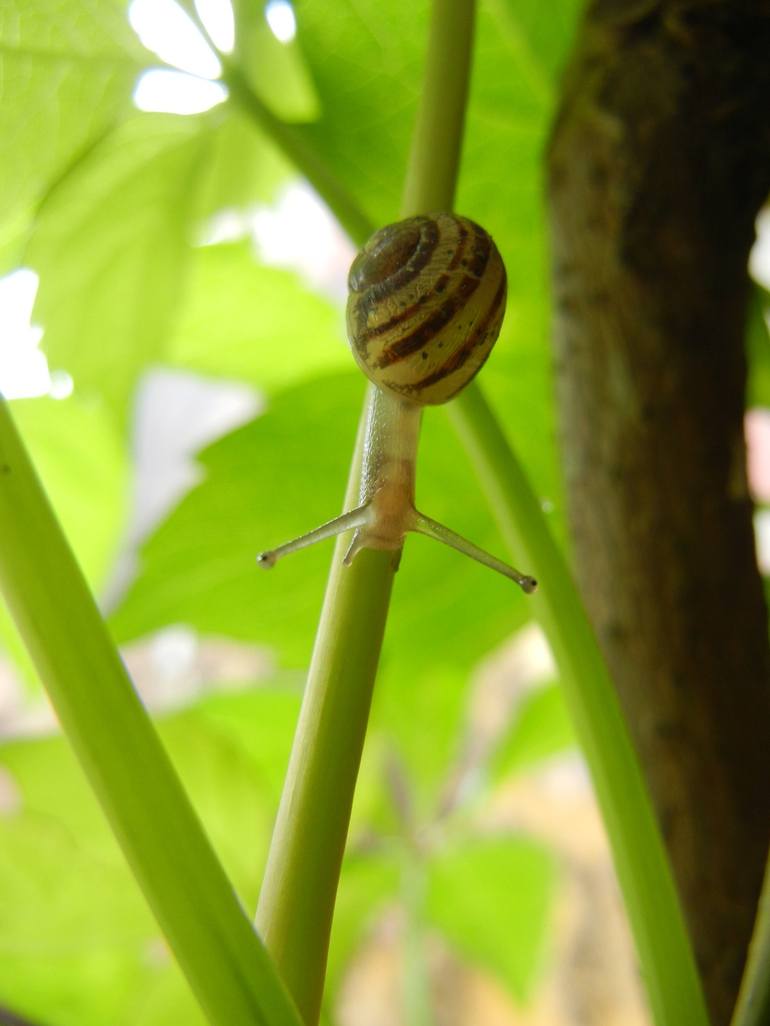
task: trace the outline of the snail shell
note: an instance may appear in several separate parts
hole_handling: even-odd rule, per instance
[[[369,240],[350,266],[347,326],[353,354],[360,367],[377,386],[420,405],[442,404],[452,398],[472,379],[484,363],[499,333],[506,301],[506,273],[500,254],[488,233],[472,221],[448,212],[415,217],[381,228]]]

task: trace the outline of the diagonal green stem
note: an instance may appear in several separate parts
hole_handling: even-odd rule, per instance
[[[219,1026],[298,1026],[299,1018],[251,924],[243,912],[134,689],[13,424],[7,402],[0,398],[0,586],[66,733],[98,797],[144,894],[210,1022]]]
[[[341,564],[349,539],[342,535],[336,546],[302,707],[260,897],[257,924],[307,1024],[313,1026],[318,1020],[334,903],[393,580],[393,554],[363,550],[348,568]],[[427,210],[451,209],[460,150],[472,39],[474,0],[437,0],[433,8],[426,66],[426,80],[402,209],[403,216]],[[360,429],[344,507],[351,508],[357,498],[364,429]],[[318,187],[318,162],[312,162],[310,179]],[[448,94],[454,99],[448,109],[441,98]],[[350,227],[349,204],[345,220]],[[333,205],[332,196],[321,193]]]
[[[478,388],[467,388],[450,408],[450,416],[466,447],[511,550],[536,574],[541,586],[530,600],[554,654],[569,710],[589,769],[607,830],[656,1026],[708,1026],[708,1016],[671,871],[645,784],[623,720],[611,680],[567,566],[548,529],[542,510],[496,419]]]
[[[359,243],[363,242],[373,231],[375,227],[326,163],[298,129],[283,122],[272,113],[252,88],[245,73],[233,62],[222,57],[223,69],[223,79],[233,99],[270,138],[281,148],[284,153],[304,175],[317,192],[323,198],[352,239]]]
[[[748,958],[731,1026],[766,1026],[770,1021],[770,856],[769,856]]]

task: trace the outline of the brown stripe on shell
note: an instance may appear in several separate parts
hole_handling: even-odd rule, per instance
[[[396,386],[389,382],[389,386],[397,389],[405,394],[416,394],[448,377],[459,369],[470,357],[474,349],[485,341],[488,335],[489,327],[499,313],[505,300],[506,290],[506,280],[503,278],[488,310],[482,321],[477,324],[472,333],[461,346],[449,357],[445,363],[423,378],[408,386]],[[463,379],[458,385],[457,392],[466,384],[467,379]]]
[[[464,274],[455,289],[443,297],[440,308],[407,335],[386,347],[375,365],[379,367],[389,366],[418,351],[451,322],[455,314],[459,312],[479,286],[493,251],[490,238],[480,227],[472,223],[474,231],[475,243],[469,266],[470,274]],[[449,272],[443,272],[435,282],[429,297],[441,294],[452,277]],[[388,327],[395,327],[408,317],[406,311],[387,322]],[[365,334],[366,341],[385,332],[377,329]],[[412,315],[426,298],[421,296],[420,301],[409,308],[408,316]],[[469,233],[460,225],[465,240]],[[458,247],[455,258],[461,253],[462,247]]]
[[[425,221],[431,228],[429,259],[424,259],[424,254],[417,251],[407,265],[407,269],[417,268],[416,273],[410,273],[408,278],[392,275],[377,286],[368,286],[370,291],[360,290],[363,294],[356,309],[358,327],[354,344],[360,353],[364,353],[370,341],[392,331],[411,318],[436,294],[441,294],[452,276],[444,269],[431,290],[420,296],[415,302],[379,324],[369,325],[371,309],[381,299],[395,300],[396,294],[413,281],[419,271],[423,270],[434,256],[437,246],[444,241],[448,231],[440,232],[438,219],[414,218],[401,223],[407,228],[415,221]],[[470,232],[456,219],[452,219],[449,227],[457,228],[458,240],[448,267],[454,267],[463,255],[465,240]],[[476,261],[476,253],[474,249],[474,264]],[[355,275],[351,272],[351,281]]]
[[[456,219],[454,222],[458,232],[458,242],[447,270],[452,271],[458,267],[463,256],[467,239],[469,233],[462,220]]]
[[[443,294],[452,277],[451,273],[443,272],[434,282],[430,291],[423,294],[413,303],[396,314],[388,320],[359,331],[353,343],[360,352],[364,352],[370,342],[374,339],[391,332],[401,324],[407,322],[417,314],[422,307],[437,296]],[[481,278],[491,253],[490,247],[486,246],[478,253],[474,251],[474,257],[470,275],[464,275],[459,287],[463,288],[471,277]],[[430,320],[424,322],[415,328],[413,334],[421,330],[430,323],[435,329],[447,323],[442,319],[440,323]],[[377,366],[384,366],[395,361],[387,358],[385,362],[378,361]],[[441,303],[447,303],[451,301],[456,292],[452,292]],[[466,299],[471,295],[475,288],[469,288],[464,294]],[[398,354],[397,358],[408,355],[410,351]],[[390,350],[386,350],[382,359],[386,357]],[[415,348],[420,349],[420,343]]]
[[[384,349],[374,366],[387,367],[418,351],[435,340],[438,333],[448,325],[458,312],[462,311],[471,296],[479,287],[480,279],[465,274],[456,287],[442,300],[441,305],[434,313],[423,321],[418,328],[403,337],[398,339]]]
[[[472,222],[475,235],[475,244],[473,250],[472,256],[468,265],[468,269],[469,273],[481,277],[486,267],[490,257],[492,245],[489,235],[485,232],[476,224]]]
[[[367,328],[361,332],[356,340],[356,344],[358,348],[364,347],[373,339],[387,333],[412,317],[429,301],[432,293],[424,293],[413,304],[401,310],[388,320]]]
[[[394,226],[389,226],[379,231],[365,247],[351,268],[348,283],[351,291],[363,294],[362,302],[370,304],[369,294],[377,299],[401,289],[415,278],[431,260],[440,238],[439,228],[435,221],[426,217],[416,217]],[[419,227],[419,237],[416,247],[407,261],[392,274],[380,281],[367,282],[364,276],[366,269],[366,258],[374,247],[377,236],[403,228],[407,230],[411,227]]]
[[[348,305],[348,317],[355,320],[355,330],[349,332],[351,343],[362,356],[366,356],[368,341],[383,331],[382,325],[369,326],[371,315],[376,312],[379,304],[412,282],[432,260],[440,239],[438,224],[432,219],[425,217],[415,217],[394,226],[389,226],[377,233],[354,261],[349,276],[350,297],[356,296],[353,306]],[[377,246],[377,237],[389,231],[407,230],[419,226],[419,238],[414,250],[407,262],[392,274],[379,281],[367,283],[365,277],[369,252]]]

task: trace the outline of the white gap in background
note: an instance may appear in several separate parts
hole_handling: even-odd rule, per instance
[[[282,43],[289,43],[296,37],[296,20],[293,8],[289,0],[269,0],[265,9],[265,16],[268,24],[274,36]]]
[[[22,268],[0,278],[0,324],[2,331],[0,338],[0,393],[7,399],[27,398],[48,395],[58,398],[65,398],[73,392],[72,376],[61,370],[50,374],[46,357],[38,347],[43,335],[42,328],[32,323],[31,317],[39,280],[35,272],[27,268]]]
[[[770,289],[770,208],[765,208],[758,216],[756,222],[756,239],[751,251],[749,259],[749,269],[752,277],[766,289]]]
[[[750,490],[755,500],[764,503],[770,503],[770,411],[758,408],[747,411],[745,419],[745,431],[747,446],[747,467]],[[749,256],[749,271],[754,280],[766,289],[770,289],[770,208],[765,208],[758,216],[756,222],[756,239]],[[757,560],[762,574],[770,574],[770,508],[757,510],[754,517],[754,526]]]
[[[235,40],[235,29],[233,7],[229,0],[195,0],[195,7],[200,18],[214,44],[221,53],[229,54],[233,51]]]
[[[220,61],[208,41],[185,11],[173,0],[132,0],[129,9],[129,21],[142,43],[173,68],[148,70],[139,76],[133,98],[136,108],[148,112],[164,112],[185,115],[202,113],[225,100],[228,94],[224,85],[217,81],[222,73]],[[234,14],[230,0],[195,0],[196,11],[215,46],[224,54],[232,52],[235,40]],[[271,0],[264,8],[265,18],[276,39],[284,43],[290,42],[296,34],[296,21],[292,5],[286,0]]]
[[[221,65],[216,55],[190,17],[174,0],[132,0],[128,12],[129,22],[145,47],[155,53],[167,64],[201,78],[216,79],[221,75]]]
[[[202,113],[226,99],[228,90],[218,80],[222,70],[218,57],[187,13],[173,0],[133,0],[129,8],[129,21],[142,43],[173,68],[151,69],[139,76],[134,92],[134,104],[139,110],[187,115]],[[234,36],[233,12],[229,0],[200,0],[196,8],[212,39],[225,53],[232,49]]]
[[[134,105],[140,110],[147,112],[169,113],[181,115],[190,115],[203,113],[227,99],[227,89],[219,82],[194,77],[179,71],[160,69],[153,69],[143,73],[137,81],[133,95]]]
[[[134,408],[133,451],[134,473],[132,498],[127,530],[116,566],[103,595],[104,604],[109,609],[116,603],[136,573],[136,547],[202,477],[201,467],[196,461],[198,452],[206,445],[256,416],[263,405],[255,390],[245,384],[204,378],[186,371],[157,368],[144,375],[138,389]]]
[[[757,562],[762,575],[770,575],[770,509],[760,509],[754,515],[754,527]]]
[[[250,237],[262,263],[296,271],[310,287],[339,303],[345,301],[347,272],[356,251],[336,220],[307,183],[300,180],[288,184],[280,193],[276,203],[271,206],[259,206],[246,210],[226,210],[212,219],[202,239],[204,246]]]
[[[241,383],[207,379],[188,372],[158,368],[145,375],[139,387],[135,406],[134,451],[137,467],[134,502],[136,512],[131,521],[135,538],[142,538],[200,478],[201,471],[194,458],[203,446],[254,417],[262,406],[253,388]]]

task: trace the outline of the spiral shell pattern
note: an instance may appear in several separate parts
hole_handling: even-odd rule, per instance
[[[443,404],[459,392],[480,370],[500,332],[506,301],[506,272],[498,250],[486,231],[467,218],[445,213],[410,218],[383,228],[371,237],[350,267],[347,312],[348,333],[354,357],[368,377],[381,387],[417,404]]]

